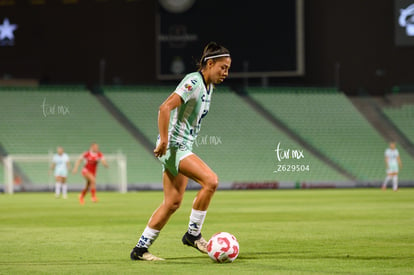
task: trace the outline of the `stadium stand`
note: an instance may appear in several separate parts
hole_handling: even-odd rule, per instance
[[[214,92],[209,113],[203,121],[202,129],[194,146],[194,152],[207,162],[218,175],[222,182],[238,182],[305,181],[346,181],[346,178],[310,154],[306,149],[302,148],[258,114],[238,96],[225,87],[219,86]],[[148,87],[112,88],[106,87],[105,94],[147,137],[155,140],[158,133],[157,126],[157,111],[159,106],[175,88],[171,87],[154,88]],[[283,160],[279,163],[275,150],[279,142],[284,150],[302,150],[305,158],[298,160]],[[295,172],[284,172],[274,173],[279,164],[289,165],[296,164],[309,165],[309,171]]]
[[[171,86],[166,87],[160,86],[155,87],[147,86],[139,86],[133,87],[104,87],[104,93],[125,116],[140,130],[141,130],[145,137],[155,143],[158,135],[157,119],[158,115],[158,108],[162,103],[175,88]]]
[[[103,152],[112,154],[121,151],[128,156],[128,182],[143,185],[161,182],[161,168],[159,163],[145,147],[140,143],[83,87],[41,87],[37,88],[0,88],[0,139],[3,150],[10,154],[46,154],[62,144],[69,154],[84,152],[92,141],[99,143]],[[201,132],[194,146],[194,152],[207,162],[219,176],[221,182],[261,183],[266,182],[349,182],[349,179],[315,156],[249,106],[244,99],[224,86],[218,86],[214,93],[209,114],[204,120]],[[319,89],[271,88],[267,89],[249,88],[249,95],[273,115],[288,126],[294,133],[308,142],[331,160],[363,181],[384,180],[384,171],[383,153],[387,145],[385,141],[360,114],[344,95],[333,90]],[[174,89],[174,86],[136,87],[104,87],[104,95],[146,138],[154,143],[158,134],[157,123],[158,107]],[[19,167],[30,182],[37,183],[54,180],[47,176],[47,163],[27,165],[19,162]],[[104,184],[115,175],[100,166],[98,174],[98,184]],[[400,149],[401,156],[406,167],[414,165],[413,161],[404,150]],[[412,129],[407,126],[414,109],[408,108],[402,129]],[[84,182],[79,174],[69,177],[69,184]],[[412,176],[407,169],[402,169],[400,179],[412,180]],[[292,159],[293,150],[302,151],[304,158]],[[279,144],[279,157],[289,151],[289,159],[279,159],[276,150]],[[302,165],[298,171],[282,171],[286,169],[292,170],[293,165]],[[3,169],[0,169],[0,184],[3,180]],[[396,110],[384,110],[390,114]]]
[[[282,88],[250,88],[249,92],[252,97],[276,117],[285,123],[290,129],[310,143],[313,147],[317,148],[334,162],[350,172],[359,180],[365,181],[374,180],[382,180],[384,176],[384,151],[387,146],[386,142],[373,128],[355,108],[350,102],[345,95],[332,89],[310,89]],[[413,160],[405,151],[400,149],[401,157],[406,164],[410,166],[414,164]],[[403,169],[400,175],[401,179],[412,180],[412,175],[407,169]]]
[[[387,107],[382,109],[383,112],[401,132],[414,144],[414,105],[403,105],[399,107]]]
[[[0,165],[0,184],[4,184],[4,172],[2,164],[1,163]],[[0,164],[1,162],[2,160],[0,157]]]
[[[46,154],[58,145],[62,145],[69,154],[80,153],[88,149],[90,143],[94,141],[98,143],[103,153],[112,154],[122,151],[127,157],[127,175],[129,183],[146,183],[159,182],[161,168],[157,160],[140,145],[99,103],[84,87],[41,87],[39,88],[1,88],[0,93],[0,140],[5,150],[10,154]],[[48,167],[44,163],[36,165],[18,164],[23,172],[34,182],[45,182]],[[111,166],[107,171],[101,166],[98,170],[98,184],[102,183],[104,173],[111,177]],[[68,176],[69,183],[77,182],[83,182],[78,172],[77,176]]]

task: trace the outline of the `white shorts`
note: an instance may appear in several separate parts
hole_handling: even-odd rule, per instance
[[[386,170],[387,174],[393,173],[397,173],[399,172],[399,168],[398,163],[392,163],[388,165],[388,169]]]
[[[66,178],[68,173],[67,169],[55,169],[55,174],[54,172],[55,177],[62,177]]]
[[[180,161],[187,157],[188,156],[193,154],[191,150],[187,147],[182,145],[176,144],[174,145],[170,145],[167,150],[165,155],[162,155],[164,156],[157,158],[161,161],[162,165],[162,169],[164,173],[165,170],[168,170],[173,176],[177,176],[179,172],[179,167]],[[159,138],[157,141],[157,146],[159,142]]]

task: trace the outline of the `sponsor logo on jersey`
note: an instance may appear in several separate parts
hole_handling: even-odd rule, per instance
[[[190,91],[194,88],[189,84],[185,84],[184,86],[187,91]]]
[[[184,86],[185,89],[189,92],[193,90],[194,85],[196,85],[197,81],[196,79],[192,79],[190,80],[191,84],[190,83],[186,83]]]

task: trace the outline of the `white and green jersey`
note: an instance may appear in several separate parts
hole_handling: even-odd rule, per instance
[[[179,147],[183,146],[191,150],[194,142],[200,130],[202,120],[207,114],[209,110],[211,98],[213,91],[213,86],[211,83],[208,88],[206,86],[201,72],[196,72],[186,75],[177,87],[174,92],[182,98],[183,102],[179,107],[171,111],[169,125],[169,142],[170,146]]]
[[[397,167],[398,169],[398,163],[399,151],[396,149],[387,148],[385,151],[385,157],[387,158],[387,162],[389,167]]]
[[[57,176],[67,177],[68,171],[67,167],[67,163],[70,161],[69,156],[65,153],[61,154],[63,155],[56,154],[53,156],[53,160],[52,161],[55,165],[55,169],[54,173],[56,177]]]

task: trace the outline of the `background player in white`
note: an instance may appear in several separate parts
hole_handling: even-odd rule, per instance
[[[385,150],[385,157],[386,171],[387,175],[382,186],[382,190],[386,190],[387,185],[388,181],[392,180],[393,190],[396,191],[398,190],[398,176],[399,168],[403,167],[402,166],[402,163],[399,154],[398,149],[396,149],[396,143],[394,142],[390,142],[389,146],[390,147]]]
[[[219,84],[227,77],[231,62],[229,51],[225,48],[211,41],[204,49],[198,71],[187,75],[180,83],[175,90],[160,107],[158,119],[159,136],[154,153],[162,163],[163,169],[163,181],[164,199],[160,206],[155,210],[137,244],[130,253],[131,260],[147,260],[152,261],[161,259],[148,252],[148,248],[156,239],[160,231],[168,221],[170,217],[180,206],[189,178],[199,183],[201,188],[193,202],[188,229],[182,239],[183,244],[194,247],[203,253],[207,253],[207,243],[201,235],[201,230],[209,204],[218,185],[217,175],[197,156],[192,151],[192,146],[200,129],[201,121],[208,113],[214,84]]]
[[[50,168],[52,172],[54,169],[54,174],[56,182],[55,185],[55,195],[58,199],[59,198],[62,190],[62,196],[65,200],[67,197],[67,187],[66,180],[68,172],[70,168],[70,161],[69,157],[64,151],[63,147],[59,146],[58,148],[57,146],[57,152],[53,157],[51,168]]]

